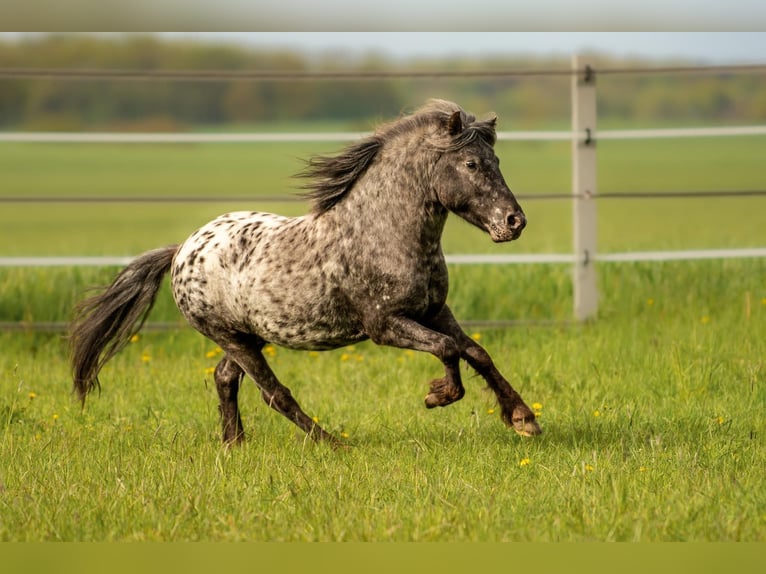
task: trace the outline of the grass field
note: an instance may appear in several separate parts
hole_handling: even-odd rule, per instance
[[[306,442],[295,427],[264,405],[252,385],[243,390],[242,409],[249,440],[242,449],[224,450],[218,443],[217,401],[210,371],[218,356],[214,345],[188,329],[145,333],[104,369],[102,396],[92,396],[83,412],[71,398],[65,344],[60,333],[1,332],[0,540],[283,540],[468,541],[703,540],[766,541],[766,375],[766,260],[607,264],[599,265],[600,315],[594,324],[571,324],[571,285],[568,266],[453,267],[450,301],[460,319],[553,319],[558,322],[522,324],[509,330],[470,327],[529,404],[537,403],[544,435],[524,440],[503,427],[491,396],[466,370],[467,397],[449,408],[427,411],[421,403],[430,379],[440,375],[440,364],[428,356],[366,344],[319,355],[272,349],[272,366],[309,413],[352,446],[340,452]],[[299,214],[302,203],[261,204],[256,197],[285,193],[307,150],[297,146],[2,146],[0,196],[236,195],[243,204],[3,204],[0,216],[0,255],[127,255],[182,239],[200,223],[227,209],[256,208]],[[599,246],[602,251],[766,246],[764,198],[603,200],[599,204]],[[608,142],[599,147],[600,191],[762,188],[766,138],[676,143]],[[86,285],[108,281],[115,269],[0,269],[0,321],[63,321]],[[529,199],[524,205],[531,222],[521,242],[498,247],[460,222],[451,221],[445,239],[446,252],[569,252],[571,231],[569,202]],[[569,183],[569,146],[558,144],[500,144],[504,175],[519,195],[567,190]],[[180,318],[165,290],[151,319],[174,322]]]

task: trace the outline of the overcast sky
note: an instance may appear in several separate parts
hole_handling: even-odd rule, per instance
[[[615,56],[639,56],[662,59],[681,58],[707,63],[725,64],[740,63],[766,63],[766,32],[439,32],[277,32],[247,33],[217,32],[213,33],[185,33],[177,36],[204,38],[208,40],[240,42],[256,46],[292,47],[311,52],[335,49],[363,53],[372,51],[396,58],[404,58],[416,56],[514,54],[545,56],[549,55],[568,56],[579,51],[596,51]]]
[[[170,38],[196,39],[214,42],[232,42],[267,48],[293,48],[309,53],[336,51],[358,55],[374,52],[392,58],[456,55],[477,57],[491,55],[569,56],[577,52],[594,51],[616,57],[635,56],[657,60],[682,59],[705,64],[766,64],[766,32],[182,32],[174,33],[161,32],[162,36]],[[0,38],[19,38],[19,33],[0,33]]]

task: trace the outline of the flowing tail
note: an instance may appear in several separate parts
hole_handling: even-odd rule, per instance
[[[74,388],[83,404],[88,393],[100,386],[98,375],[103,366],[128,343],[131,337],[139,331],[153,306],[164,276],[170,269],[178,245],[172,245],[144,253],[129,263],[117,276],[112,283],[97,294],[79,303],[75,309],[75,317],[70,327],[71,362]]]

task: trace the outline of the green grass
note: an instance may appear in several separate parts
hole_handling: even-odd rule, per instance
[[[163,333],[147,331],[104,369],[102,396],[92,396],[83,412],[71,397],[65,342],[61,333],[0,332],[0,540],[277,540],[476,541],[697,540],[766,541],[765,437],[766,262],[757,259],[599,265],[600,317],[591,324],[570,324],[572,300],[569,266],[454,266],[449,301],[459,319],[555,319],[501,330],[471,328],[528,403],[541,403],[542,437],[524,440],[505,428],[483,383],[465,371],[466,398],[448,408],[429,411],[421,404],[430,379],[440,375],[441,365],[429,356],[364,344],[318,355],[277,349],[271,364],[305,409],[330,431],[347,435],[351,449],[338,451],[306,442],[294,426],[264,405],[251,383],[242,390],[242,410],[249,441],[240,449],[220,447],[216,392],[209,371],[216,361],[213,344],[185,327]],[[128,255],[185,238],[195,227],[227,209],[254,208],[297,214],[306,209],[302,203],[264,203],[257,198],[290,191],[288,176],[300,167],[301,146],[2,146],[0,195],[237,195],[243,204],[3,204],[0,216],[0,255]],[[722,199],[600,200],[599,249],[603,251],[764,246],[764,197]],[[599,177],[602,191],[763,188],[764,137],[684,142],[600,142]],[[0,321],[65,321],[86,286],[108,282],[115,268],[0,269]],[[524,205],[531,222],[521,241],[497,247],[461,221],[450,221],[445,238],[446,252],[570,252],[571,208],[567,201],[529,200]],[[517,192],[531,194],[566,190],[570,182],[567,144],[501,144],[505,176]],[[165,287],[150,320],[181,321]]]
[[[466,371],[467,397],[448,408],[429,411],[421,405],[427,381],[442,370],[432,357],[366,344],[318,355],[277,349],[271,363],[307,411],[331,431],[348,435],[349,450],[338,451],[306,442],[294,426],[264,405],[250,383],[243,389],[242,406],[249,442],[231,451],[220,448],[215,392],[208,370],[215,362],[213,345],[190,330],[144,334],[104,369],[102,395],[91,397],[83,413],[71,399],[63,340],[52,334],[0,334],[4,387],[0,403],[3,425],[0,453],[3,459],[0,540],[436,540],[440,541],[583,540],[766,540],[766,491],[764,487],[766,312],[763,262],[700,262],[603,268],[604,317],[594,324],[477,331],[498,364],[529,403],[541,403],[542,437],[522,439],[501,425],[491,395]]]

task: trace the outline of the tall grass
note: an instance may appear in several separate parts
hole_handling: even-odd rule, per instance
[[[104,369],[102,396],[92,396],[83,412],[70,395],[64,342],[59,334],[1,334],[3,386],[0,400],[2,480],[0,539],[7,540],[619,540],[766,540],[766,507],[764,437],[766,309],[762,261],[622,265],[602,268],[603,314],[598,322],[584,325],[522,326],[507,330],[474,330],[527,401],[537,404],[545,433],[536,440],[521,439],[501,424],[490,393],[466,370],[467,397],[448,408],[429,412],[421,405],[427,382],[442,369],[431,357],[367,344],[320,354],[270,350],[272,366],[309,413],[353,446],[341,452],[307,442],[294,426],[264,405],[251,386],[242,392],[242,409],[249,440],[242,448],[227,450],[220,447],[215,392],[210,372],[218,357],[214,345],[189,330],[144,334]],[[498,300],[500,286],[486,291]]]

